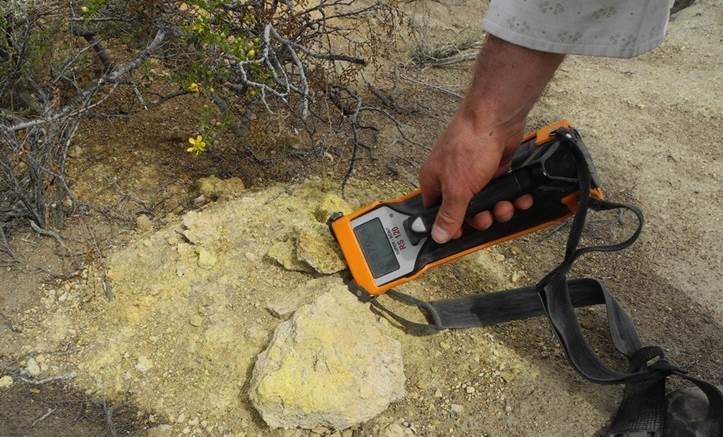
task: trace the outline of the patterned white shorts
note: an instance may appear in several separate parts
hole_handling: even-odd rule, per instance
[[[632,57],[657,47],[664,38],[673,0],[492,0],[484,20],[484,27],[487,32],[504,40],[529,48],[547,52],[614,57]]]

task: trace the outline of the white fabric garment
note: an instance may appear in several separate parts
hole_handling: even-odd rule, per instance
[[[664,38],[673,0],[492,0],[484,20],[484,27],[487,32],[503,40],[535,50],[558,53],[614,57],[632,57],[657,47]]]

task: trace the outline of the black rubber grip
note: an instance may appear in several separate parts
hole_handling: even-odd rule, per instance
[[[473,196],[466,211],[466,217],[471,217],[478,213],[492,209],[497,202],[507,200],[511,201],[524,194],[532,189],[532,180],[526,168],[521,170],[509,173],[499,177],[490,182],[485,188]],[[410,225],[420,218],[425,228],[425,232],[417,232],[410,229],[414,233],[420,235],[427,235],[431,230],[441,204],[438,204],[426,209],[422,212],[413,216],[408,219]]]

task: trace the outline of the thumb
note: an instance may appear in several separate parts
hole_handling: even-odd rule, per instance
[[[433,226],[432,233],[432,239],[439,244],[447,243],[460,229],[464,220],[467,208],[472,195],[453,193],[443,194],[442,203]]]

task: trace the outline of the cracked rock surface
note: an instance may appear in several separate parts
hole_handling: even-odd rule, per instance
[[[391,403],[405,396],[405,380],[400,343],[385,333],[381,322],[366,308],[360,310],[361,305],[340,280],[327,284],[327,290],[313,302],[299,308],[291,319],[278,326],[268,347],[257,359],[251,382],[251,399],[266,423],[273,427],[313,429],[320,426],[335,429],[345,429],[374,417],[385,410]]]

